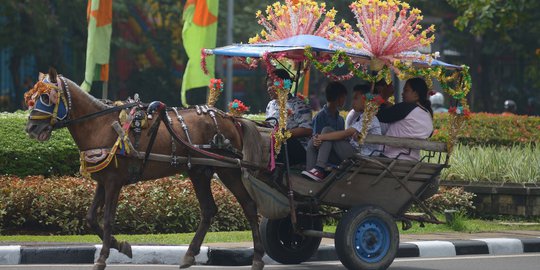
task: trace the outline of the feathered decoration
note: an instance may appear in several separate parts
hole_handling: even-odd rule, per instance
[[[434,55],[426,55],[414,51],[430,45],[435,39],[434,34],[435,28],[432,24],[429,28],[422,30],[420,23],[423,18],[419,9],[415,8],[411,8],[409,4],[398,0],[358,0],[350,5],[351,10],[354,14],[357,20],[357,25],[358,31],[354,31],[350,24],[344,22],[340,23],[339,27],[334,28],[334,32],[328,38],[344,43],[348,48],[357,50],[374,58],[370,67],[374,70],[380,70],[385,65],[392,67],[395,61],[407,61],[420,60],[430,63]]]
[[[325,2],[320,4],[312,0],[285,0],[285,4],[276,1],[272,6],[267,6],[266,12],[266,16],[262,15],[262,11],[257,11],[256,16],[258,23],[265,28],[258,34],[249,40],[250,44],[259,43],[265,43],[280,40],[297,35],[313,35],[327,38],[330,33],[337,27],[334,21],[337,11],[334,9],[327,11]]]

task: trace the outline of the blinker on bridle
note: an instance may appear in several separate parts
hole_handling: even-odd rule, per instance
[[[54,127],[57,122],[66,119],[69,110],[68,105],[69,105],[64,94],[64,89],[62,84],[62,80],[60,76],[58,76],[56,85],[50,81],[48,77],[37,83],[35,87],[44,87],[49,88],[41,93],[34,93],[34,94],[39,94],[39,96],[29,98],[29,104],[32,100],[35,104],[31,107],[32,111],[37,111],[44,114],[42,115],[29,115],[29,120],[41,120],[50,119],[50,125]],[[51,93],[56,90],[56,100],[51,100],[52,96]],[[43,85],[38,85],[41,83]]]

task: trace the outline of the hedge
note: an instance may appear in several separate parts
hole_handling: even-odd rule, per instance
[[[24,130],[26,119],[26,112],[12,113],[0,113],[0,163],[0,175],[16,175],[21,177],[31,175],[75,175],[79,169],[78,151],[67,129],[54,131],[51,140],[41,143],[31,139],[25,134]],[[472,114],[471,120],[466,123],[462,131],[459,143],[470,146],[481,145],[508,146],[534,144],[540,142],[540,117],[514,116],[505,116],[482,113]],[[435,131],[432,139],[438,141],[448,141],[448,114],[436,114],[434,123]],[[258,115],[251,115],[252,118]]]
[[[495,146],[509,146],[535,144],[540,142],[540,117],[524,116],[503,116],[499,114],[479,113],[474,113],[470,120],[466,122],[460,134],[459,141],[460,144],[472,146],[482,146],[486,145]],[[449,114],[435,114],[434,125],[435,130],[432,140],[448,142]]]
[[[39,142],[30,138],[25,132],[25,126],[27,118],[26,112],[19,112],[17,113],[0,113],[0,175],[16,175],[20,176],[35,175],[72,175],[78,171],[79,165],[79,158],[78,149],[67,129],[55,130],[50,140],[46,142]]]
[[[22,178],[6,176],[0,176],[0,230],[1,234],[28,233],[85,234],[93,232],[88,229],[85,222],[85,217],[94,195],[96,185],[94,181],[74,177],[46,178],[42,176],[33,176]],[[142,233],[175,233],[192,232],[196,230],[200,215],[199,206],[191,182],[179,177],[169,177],[128,186],[124,187],[121,194],[115,226],[115,233],[129,234]],[[219,212],[209,230],[214,231],[232,231],[249,230],[249,225],[238,203],[231,193],[218,182],[213,180],[212,189]]]
[[[93,234],[86,225],[85,217],[95,192],[95,182],[87,179],[72,177],[46,178],[42,176],[32,176],[23,178],[4,176],[0,176],[0,234]],[[200,219],[199,205],[190,182],[178,176],[139,183],[124,187],[121,194],[113,233],[132,234],[182,233],[195,231]],[[249,225],[243,214],[240,206],[230,192],[217,181],[213,181],[211,188],[219,211],[210,227],[210,231],[234,231],[249,230]],[[442,211],[446,209],[459,209],[465,211],[472,209],[472,199],[474,195],[456,187],[452,189],[442,187],[440,192],[426,202],[435,211]]]

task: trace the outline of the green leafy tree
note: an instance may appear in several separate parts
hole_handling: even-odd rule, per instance
[[[540,1],[514,0],[447,0],[449,4],[457,10],[458,14],[454,21],[454,25],[460,30],[470,35],[470,42],[464,43],[471,45],[470,55],[472,60],[473,72],[477,73],[475,79],[477,92],[474,97],[482,103],[479,107],[488,111],[493,109],[493,104],[502,105],[502,100],[509,98],[517,99],[518,103],[524,104],[527,98],[535,95],[540,85],[540,58],[540,38]]]
[[[85,42],[85,36],[86,0],[43,0],[39,1],[23,0],[21,1],[0,1],[0,48],[11,49],[11,59],[9,59],[9,67],[14,85],[16,96],[15,107],[19,104],[25,90],[23,85],[26,78],[20,78],[19,70],[25,57],[34,56],[38,70],[47,71],[49,66],[60,67],[72,66],[61,58],[63,45],[73,48],[74,52],[84,50]],[[77,70],[66,70],[62,72],[67,75]],[[69,37],[68,40],[62,37]]]

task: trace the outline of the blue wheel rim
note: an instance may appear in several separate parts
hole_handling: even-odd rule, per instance
[[[386,223],[377,217],[368,217],[357,226],[354,239],[354,248],[357,256],[362,260],[368,263],[376,263],[382,260],[387,254],[390,248],[390,230]]]

